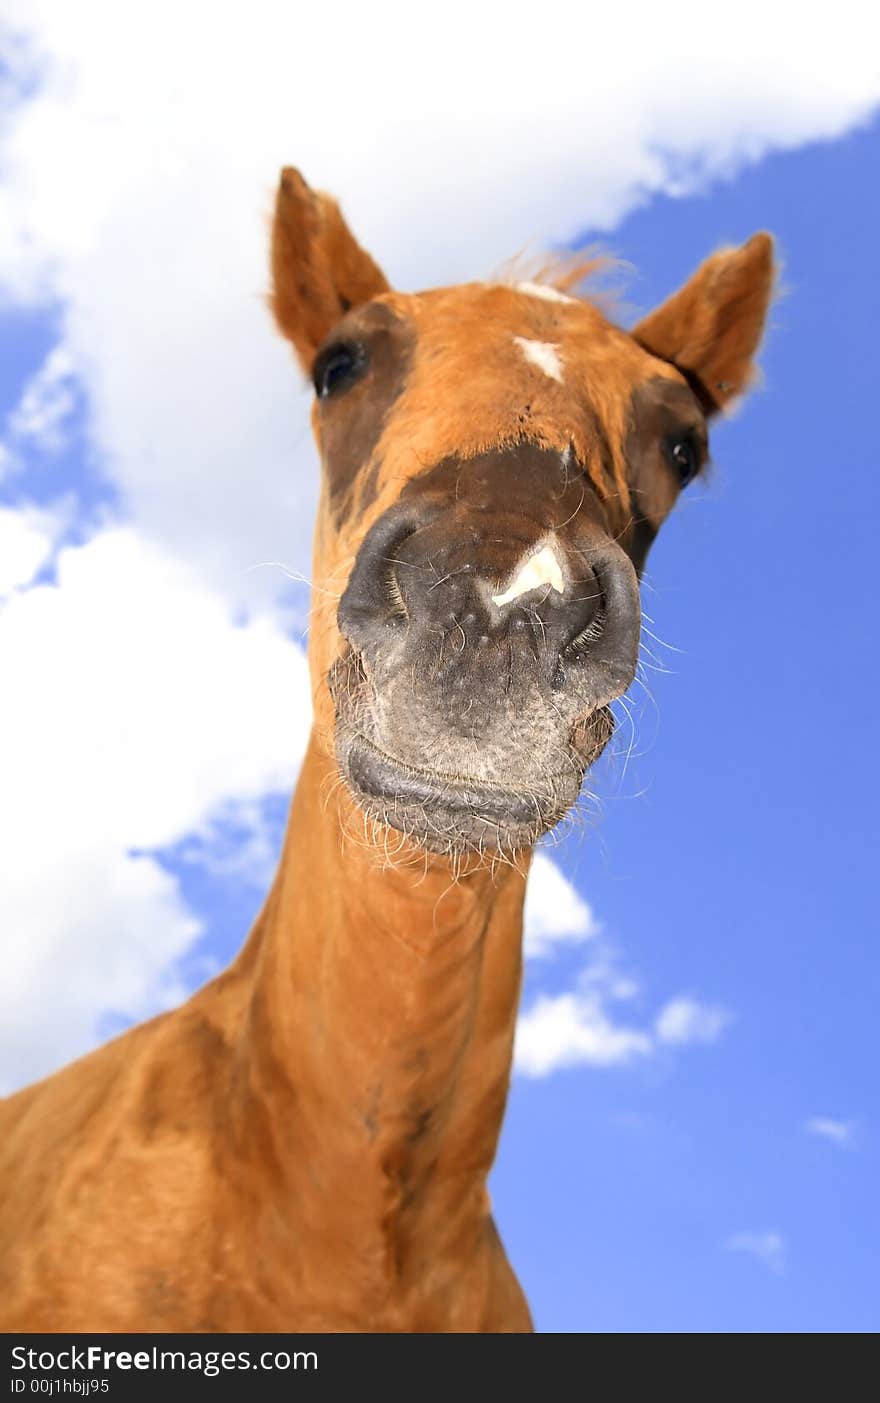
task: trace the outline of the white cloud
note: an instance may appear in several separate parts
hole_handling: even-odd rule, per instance
[[[341,197],[358,233],[402,287],[483,275],[519,248],[611,226],[655,191],[680,191],[774,150],[837,135],[864,118],[880,94],[874,51],[839,4],[834,27],[803,12],[794,45],[787,17],[746,4],[720,41],[698,7],[680,6],[672,46],[668,7],[646,8],[636,25],[623,9],[541,11],[544,57],[577,55],[585,77],[561,80],[559,61],[534,62],[535,11],[452,5],[432,34],[429,66],[407,52],[410,12],[386,3],[348,11],[330,52],[323,12],[253,0],[246,17],[215,5],[160,0],[136,13],[106,0],[22,0],[4,12],[27,44],[7,48],[8,72],[27,74],[30,98],[5,116],[0,134],[0,282],[6,296],[38,306],[60,305],[64,339],[28,389],[11,426],[13,450],[57,444],[78,378],[87,395],[92,448],[132,527],[105,527],[87,544],[61,552],[58,585],[13,593],[0,614],[4,685],[0,698],[0,834],[5,862],[0,1061],[17,1081],[88,1046],[103,1010],[135,1016],[180,994],[168,970],[199,933],[175,883],[145,850],[205,831],[224,804],[253,805],[267,791],[289,788],[308,724],[304,658],[269,616],[236,627],[235,608],[279,593],[283,572],[251,567],[276,559],[307,573],[316,476],[299,376],[265,315],[266,215],[279,165],[291,161]],[[615,1024],[607,1005],[634,992],[624,979],[593,971],[571,993],[537,1003],[520,1026],[520,1066],[545,1069],[575,1061],[606,1065],[647,1055],[663,1034]],[[535,957],[596,934],[593,915],[547,857],[538,855],[529,910],[529,953]],[[47,520],[25,510],[3,516],[5,590],[28,584],[57,539]],[[0,469],[19,466],[0,446]],[[252,851],[262,851],[255,817]]]
[[[31,507],[17,509],[0,506],[0,602],[15,589],[28,584],[51,555],[55,542],[63,523],[50,512]]]
[[[786,1264],[786,1247],[782,1237],[777,1231],[743,1231],[734,1234],[728,1238],[724,1245],[726,1250],[751,1255],[776,1274],[783,1274]]]
[[[226,604],[181,563],[147,543],[131,529],[106,529],[84,545],[60,551],[56,583],[15,594],[0,611],[0,648],[5,674],[0,703],[0,849],[3,853],[3,977],[0,983],[0,1063],[7,1086],[37,1075],[92,1045],[107,1011],[138,1018],[183,992],[169,971],[200,932],[174,881],[149,853],[203,829],[234,799],[239,819],[247,823],[247,801],[291,787],[309,723],[308,687],[303,652],[267,617],[236,625]]]
[[[691,1043],[711,1043],[716,1041],[731,1021],[731,1015],[720,1006],[703,1004],[683,994],[669,1001],[658,1014],[656,1021],[656,1034],[659,1042],[675,1045]]]
[[[842,1120],[829,1117],[811,1117],[806,1120],[804,1127],[807,1133],[826,1139],[843,1148],[850,1148],[854,1146],[856,1140],[858,1127],[856,1122],[852,1120]]]
[[[515,1066],[524,1076],[541,1077],[560,1069],[581,1065],[605,1067],[627,1064],[657,1054],[666,1046],[715,1042],[731,1019],[719,1009],[681,996],[670,1001],[653,1021],[619,1021],[615,1005],[626,1002],[632,1005],[640,995],[639,985],[631,978],[621,974],[607,943],[595,942],[591,961],[582,969],[573,988],[556,995],[541,994],[520,1016],[516,1035]],[[686,1007],[686,1016],[676,1011]]]
[[[3,979],[0,1008],[0,1095],[10,1092],[87,1051],[102,1038],[104,1020],[110,1013],[137,1020],[179,1002],[187,992],[173,972],[175,961],[186,952],[201,931],[201,924],[184,906],[175,880],[149,856],[131,857],[122,845],[93,842],[73,845],[64,856],[48,851],[44,870],[35,874],[32,868],[4,878]]]
[[[723,1008],[680,995],[670,1000],[651,1021],[622,1023],[616,1016],[615,1004],[636,1000],[641,990],[633,979],[621,974],[606,943],[595,943],[593,960],[582,968],[574,987],[558,995],[540,995],[522,1015],[516,1028],[515,1067],[526,1076],[546,1076],[568,1066],[616,1066],[658,1054],[663,1048],[716,1042],[733,1019]]]
[[[610,1017],[597,991],[583,993],[568,992],[554,997],[542,996],[520,1017],[516,1038],[515,1063],[518,1070],[531,1077],[540,1077],[562,1068],[576,1065],[609,1066],[628,1062],[653,1051],[650,1035],[634,1028],[616,1025]]]
[[[560,943],[580,943],[596,936],[600,928],[591,909],[553,860],[540,850],[534,854],[529,877],[524,914],[524,953],[526,958],[541,958],[555,953]]]
[[[593,957],[581,971],[574,988],[557,995],[541,995],[519,1016],[514,1063],[521,1074],[539,1078],[559,1069],[579,1065],[602,1067],[625,1064],[656,1053],[662,1045],[675,1046],[716,1041],[731,1021],[731,1015],[721,1008],[681,995],[669,1001],[656,1016],[653,1026],[639,1027],[617,1021],[612,1005],[637,997],[639,985],[619,971],[607,945],[597,939],[602,930],[591,909],[559,867],[544,851],[534,855],[526,897],[524,927],[524,955],[529,960],[546,960],[558,955],[565,946],[593,941]]]
[[[514,1066],[526,1076],[539,1077],[572,1065],[608,1066],[623,1063],[654,1050],[650,1033],[617,1024],[607,1007],[611,1002],[631,998],[637,991],[634,983],[618,973],[605,945],[597,944],[591,962],[581,971],[575,989],[553,996],[541,995],[518,1018]],[[537,851],[531,866],[524,913],[524,956],[531,960],[546,960],[559,954],[563,946],[596,940],[601,929],[591,909],[559,867],[545,852]]]
[[[742,4],[722,36],[696,4],[643,8],[635,25],[627,9],[562,6],[540,15],[544,61],[534,62],[535,11],[452,3],[432,31],[428,61],[412,61],[409,14],[397,3],[348,8],[330,55],[323,11],[254,0],[245,20],[229,7],[161,0],[135,15],[108,0],[21,0],[13,22],[33,43],[9,48],[10,71],[25,69],[36,95],[10,114],[3,128],[0,275],[12,297],[63,303],[66,345],[89,391],[95,435],[106,469],[140,526],[173,548],[196,552],[227,594],[277,588],[281,573],[247,571],[256,561],[283,560],[306,572],[315,476],[303,399],[289,355],[270,331],[261,298],[266,282],[266,215],[279,165],[294,160],[313,182],[339,192],[358,232],[403,287],[480,276],[521,248],[613,226],[623,214],[659,191],[681,192],[772,151],[838,135],[866,116],[880,97],[875,45],[865,40],[862,6],[842,4],[830,29],[819,11],[800,14],[796,44],[786,15],[753,2]],[[583,76],[560,81],[560,64],[573,56]]]

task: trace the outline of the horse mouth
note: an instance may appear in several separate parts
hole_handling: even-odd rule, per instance
[[[548,700],[528,675],[525,684],[532,689],[498,713],[483,709],[480,734],[472,730],[465,703],[461,725],[443,689],[412,690],[408,674],[399,669],[377,683],[369,674],[361,653],[349,646],[332,665],[327,680],[335,705],[335,753],[340,776],[355,806],[374,824],[373,840],[387,853],[383,829],[396,829],[414,847],[441,854],[511,855],[533,846],[542,835],[557,825],[576,806],[586,771],[604,750],[615,728],[610,708],[601,697],[579,712],[572,705],[566,718],[556,695]]]
[[[426,849],[447,851],[452,848],[493,849],[514,849],[529,845],[556,823],[577,796],[576,790],[564,801],[558,791],[524,793],[480,782],[471,778],[414,767],[379,748],[362,733],[350,739],[342,759],[345,776],[360,805],[373,817],[411,838]]]
[[[580,745],[573,746],[564,772],[544,776],[542,784],[521,791],[483,782],[469,776],[441,772],[410,764],[388,753],[359,730],[338,741],[337,756],[341,771],[358,806],[373,820],[400,832],[417,846],[431,852],[513,853],[530,847],[546,832],[553,828],[577,802],[583,775],[610,735],[611,717],[597,712],[581,730]]]

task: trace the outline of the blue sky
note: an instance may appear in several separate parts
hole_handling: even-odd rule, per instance
[[[768,227],[778,238],[785,271],[762,357],[765,384],[714,432],[712,478],[688,491],[653,549],[644,598],[663,671],[645,673],[654,700],[635,688],[632,754],[627,730],[593,779],[602,801],[599,821],[553,850],[536,875],[529,941],[525,1011],[573,1009],[588,1042],[536,1070],[522,1054],[492,1186],[501,1231],[542,1330],[681,1331],[871,1330],[879,1327],[877,951],[870,859],[877,850],[877,760],[870,709],[878,669],[873,650],[876,350],[879,123],[864,120],[856,50],[844,65],[818,29],[815,49],[825,73],[847,73],[823,95],[796,61],[745,91],[751,46],[713,81],[672,89],[647,35],[627,81],[606,75],[622,118],[574,142],[568,113],[554,114],[560,172],[593,170],[593,182],[534,178],[551,142],[535,134],[533,113],[503,108],[518,84],[498,88],[498,109],[518,138],[464,234],[454,218],[471,178],[485,182],[495,135],[476,174],[439,157],[427,198],[421,150],[398,144],[399,185],[371,196],[357,158],[313,150],[313,163],[358,215],[357,230],[396,275],[416,286],[486,272],[537,229],[548,239],[595,235],[633,267],[623,296],[634,317],[670,293],[714,247]],[[0,665],[12,682],[0,703],[4,927],[17,933],[0,948],[0,1089],[20,1084],[195,988],[238,949],[268,884],[307,723],[300,588],[267,560],[306,572],[315,471],[305,431],[305,404],[258,300],[264,277],[263,181],[290,152],[264,137],[280,125],[274,107],[251,129],[225,129],[226,71],[205,74],[189,108],[157,29],[157,63],[131,67],[132,107],[114,84],[127,36],[69,37],[59,9],[55,32],[80,49],[84,97],[50,89],[41,115],[6,166],[26,237],[1,244],[0,355]],[[40,184],[50,135],[54,180],[78,180],[62,221]],[[113,141],[150,157],[166,105],[171,133],[161,159],[114,161]],[[395,112],[375,117],[376,127],[402,139]],[[96,52],[112,55],[106,89]],[[199,238],[206,209],[215,239]],[[690,129],[711,131],[697,150]]]
[[[650,559],[647,604],[659,634],[682,651],[657,650],[673,674],[650,677],[657,711],[646,704],[637,730],[651,742],[623,777],[605,774],[602,830],[565,853],[579,884],[650,989],[695,987],[721,1000],[736,1019],[720,1040],[675,1065],[560,1072],[544,1081],[516,1080],[494,1185],[501,1225],[544,1328],[667,1331],[875,1330],[880,1326],[878,1180],[878,923],[875,899],[878,761],[871,709],[879,678],[876,651],[877,364],[878,282],[873,273],[880,216],[880,125],[842,140],[775,157],[694,199],[656,199],[614,231],[614,248],[639,269],[631,293],[645,308],[684,278],[706,249],[766,226],[778,237],[786,269],[762,360],[766,385],[713,435],[714,475],[668,521]],[[784,1241],[784,1271],[722,1245],[738,1232],[778,1233]],[[804,1130],[810,1117],[858,1121],[857,1144],[845,1148]]]

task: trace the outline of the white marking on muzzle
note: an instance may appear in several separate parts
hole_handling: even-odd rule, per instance
[[[549,377],[561,383],[563,379],[562,365],[557,344],[538,341],[518,336],[514,336],[513,340],[522,352],[526,360],[540,369]]]
[[[500,607],[514,600],[520,596],[542,586],[548,586],[557,591],[560,595],[564,593],[565,585],[560,561],[552,545],[548,543],[527,558],[520,567],[508,588],[504,593],[492,596],[493,603]]]

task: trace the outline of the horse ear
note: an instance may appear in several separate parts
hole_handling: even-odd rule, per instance
[[[715,412],[747,388],[754,375],[753,359],[760,341],[774,285],[773,241],[768,233],[757,233],[740,247],[719,250],[701,265],[688,282],[635,327],[631,334],[650,353],[675,365],[689,378],[709,414]]]
[[[315,352],[338,320],[348,309],[390,289],[387,279],[369,255],[358,245],[344,220],[336,202],[326,194],[311,189],[298,171],[289,166],[282,171],[275,206],[271,246],[272,289],[269,302],[281,333],[292,342],[303,368],[309,372]]]

